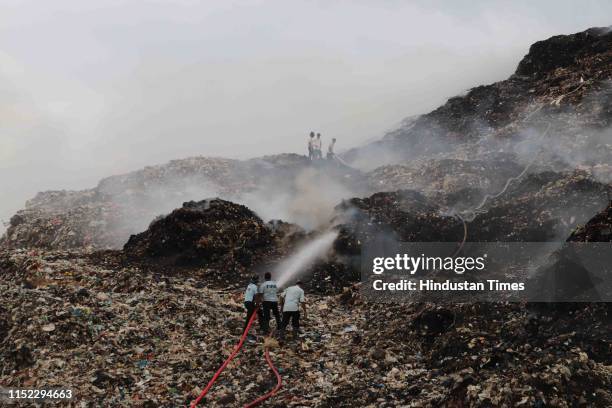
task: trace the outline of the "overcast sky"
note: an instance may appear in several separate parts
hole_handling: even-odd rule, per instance
[[[225,156],[240,158],[280,152],[304,152],[306,134],[313,128],[326,138],[337,137],[340,150],[380,137],[403,118],[428,111],[471,87],[507,78],[533,42],[556,34],[569,33],[611,24],[612,2],[608,1],[319,1],[221,1],[13,0],[0,0],[0,218],[5,220],[37,191],[49,189],[74,189],[94,186],[100,178],[177,158],[195,155]]]

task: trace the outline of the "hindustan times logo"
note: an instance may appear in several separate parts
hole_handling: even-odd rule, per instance
[[[398,254],[394,257],[377,257],[373,258],[373,263],[372,272],[378,276],[386,271],[404,271],[413,275],[420,271],[452,271],[457,274],[462,274],[468,271],[482,271],[485,267],[486,253],[481,257],[433,257],[422,254],[416,257],[405,254]]]

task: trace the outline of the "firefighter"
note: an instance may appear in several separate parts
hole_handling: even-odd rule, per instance
[[[257,275],[254,275],[251,280],[245,291],[244,304],[246,311],[246,316],[243,331],[244,332],[253,313],[257,312],[258,316],[257,316],[260,321],[260,327],[263,333],[263,322],[262,313],[259,306],[260,301],[258,294],[258,288],[257,284],[259,279]],[[249,334],[249,338],[251,339],[254,337]]]
[[[307,319],[306,305],[302,281],[297,281],[296,284],[285,289],[281,296],[282,300],[282,311],[283,309],[281,326],[279,334],[281,338],[284,338],[284,332],[290,320],[291,322],[295,338],[300,332],[300,305],[302,306],[303,318]]]
[[[322,145],[321,134],[317,133],[316,137],[313,144],[314,146],[314,158],[317,159],[322,159]]]
[[[331,143],[329,144],[327,154],[327,160],[331,160],[335,159],[335,155],[334,150],[336,142],[336,138],[333,138]]]
[[[311,131],[310,134],[310,136],[308,140],[308,154],[309,160],[313,160],[315,155],[314,145],[315,141],[315,133]]]
[[[277,331],[280,328],[281,320],[278,303],[278,296],[277,294],[278,290],[277,283],[271,278],[271,274],[269,272],[265,274],[265,280],[259,287],[259,292],[262,296],[263,304],[262,302],[263,312],[263,324],[264,332],[269,333],[270,331],[270,327],[271,311],[273,314],[275,319]]]

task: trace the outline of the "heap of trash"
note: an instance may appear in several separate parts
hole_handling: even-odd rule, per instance
[[[466,158],[442,158],[433,160],[429,158],[412,161],[408,164],[401,164],[381,166],[368,174],[369,181],[374,191],[395,191],[404,189],[417,190],[432,196],[443,191],[444,195],[450,195],[466,188],[470,188],[477,192],[490,191],[502,188],[508,178],[520,173],[522,169],[514,156],[506,153],[496,153],[474,160]]]
[[[352,150],[344,156],[349,163],[356,162],[362,157],[382,151],[388,152],[400,162],[438,153],[451,153],[467,144],[471,145],[471,151],[477,154],[482,141],[499,143],[505,140],[519,138],[538,129],[541,134],[548,124],[552,124],[551,135],[553,140],[560,139],[559,134],[565,134],[570,141],[584,136],[585,130],[604,130],[612,123],[612,92],[609,81],[612,77],[612,32],[609,27],[600,27],[569,35],[556,36],[534,44],[518,66],[514,74],[507,79],[488,85],[475,87],[464,95],[451,98],[439,108],[414,120],[407,120],[398,128],[388,133],[383,139]]]
[[[272,349],[271,355],[283,378],[283,388],[270,402],[270,406],[398,406],[408,400],[415,406],[461,405],[466,406],[606,406],[612,403],[610,372],[609,305],[587,303],[569,310],[530,310],[519,304],[477,304],[448,307],[429,304],[372,304],[361,296],[358,285],[348,285],[341,294],[330,296],[307,294],[309,317],[304,323],[305,334],[294,339],[290,334],[283,345]],[[0,251],[2,275],[0,306],[0,356],[3,363],[0,380],[4,387],[71,388],[77,401],[106,406],[184,406],[193,401],[235,345],[243,323],[242,290],[224,291],[210,289],[198,279],[148,273],[137,268],[107,268],[74,251]],[[246,404],[272,388],[275,382],[262,357],[262,344],[248,344],[222,375],[204,402],[205,406],[221,407]]]
[[[126,254],[133,257],[172,258],[177,264],[206,264],[216,262],[227,263],[229,256],[244,266],[252,265],[253,252],[270,245],[272,238],[271,232],[257,215],[244,206],[218,199],[195,202],[188,202],[168,215],[154,221],[145,232],[131,236],[123,248]]]
[[[496,198],[493,194],[489,199],[479,196],[481,208],[477,210],[467,210],[460,203],[475,202],[470,189],[459,190],[443,199],[432,199],[416,191],[408,190],[377,193],[367,198],[347,200],[336,208],[343,230],[352,232],[356,237],[346,234],[340,237],[349,240],[339,247],[347,246],[350,239],[366,242],[372,237],[385,232],[392,234],[396,240],[418,242],[438,242],[461,241],[464,235],[463,219],[467,222],[467,240],[475,242],[494,241],[508,242],[513,241],[532,242],[565,239],[574,230],[588,221],[607,204],[612,193],[612,186],[595,180],[586,172],[577,171],[569,173],[546,172],[530,174],[510,184],[504,194]]]
[[[197,157],[178,160],[102,180],[94,189],[41,192],[13,217],[0,245],[0,385],[13,388],[71,388],[78,406],[185,406],[195,399],[234,346],[244,324],[243,290],[251,275],[272,272],[304,244],[331,230],[338,235],[325,255],[302,270],[309,312],[302,334],[272,348],[271,355],[283,378],[283,389],[266,404],[278,407],[516,406],[535,407],[612,406],[610,303],[479,303],[450,305],[416,302],[403,304],[375,304],[361,294],[360,257],[365,247],[382,238],[394,242],[515,242],[554,241],[567,246],[574,242],[611,243],[612,147],[608,137],[612,118],[611,30],[597,28],[566,36],[559,36],[534,44],[510,79],[472,89],[428,114],[409,120],[374,144],[345,153],[342,162],[311,163],[304,155],[284,154],[246,160]],[[243,406],[275,385],[262,357],[263,342],[248,343],[203,402],[210,407]],[[317,206],[309,199],[334,199],[341,194],[328,218],[308,230],[285,219],[264,220],[260,214],[286,199],[300,211]],[[370,169],[347,167],[365,159]]]
[[[198,157],[170,161],[166,164],[146,167],[142,170],[103,179],[95,188],[78,191],[51,191],[43,192],[27,202],[25,208],[17,212],[10,221],[6,232],[0,240],[0,245],[9,248],[32,248],[97,250],[122,248],[130,236],[146,230],[153,219],[166,215],[185,202],[218,197],[241,203],[257,204],[264,209],[270,205],[267,201],[274,197],[280,197],[295,193],[301,184],[317,182],[323,180],[356,193],[366,192],[360,172],[340,165],[331,165],[324,162],[313,167],[306,157],[295,154],[281,154],[242,161],[216,158]]]
[[[40,193],[26,204],[26,208],[17,212],[10,220],[7,231],[0,241],[0,245],[11,248],[31,247],[29,248],[65,249],[80,248],[84,249],[103,248],[114,246],[115,242],[129,230],[125,226],[120,205],[110,200],[105,196],[93,190],[77,191],[55,191]]]

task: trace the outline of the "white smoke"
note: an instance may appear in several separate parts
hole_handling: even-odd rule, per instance
[[[308,230],[312,230],[323,226],[328,223],[334,207],[343,199],[352,197],[360,193],[353,190],[345,183],[329,174],[323,169],[309,167],[299,172],[291,179],[282,184],[274,183],[264,183],[255,190],[241,196],[236,200],[253,210],[264,220],[275,219],[280,219],[287,222],[295,223]]]

